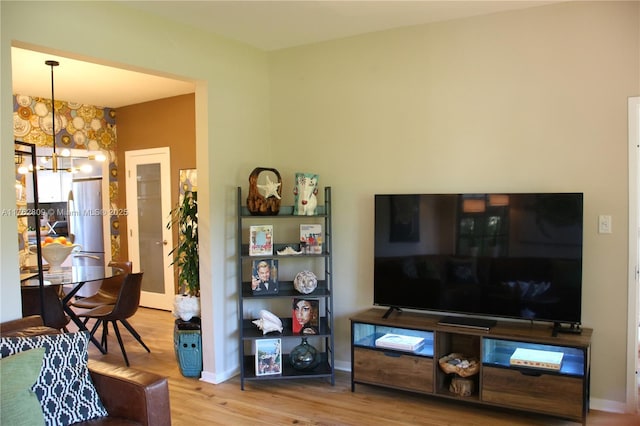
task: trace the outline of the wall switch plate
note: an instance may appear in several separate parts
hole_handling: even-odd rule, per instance
[[[598,218],[598,233],[603,234],[611,234],[612,232],[612,217],[609,215],[600,215]]]

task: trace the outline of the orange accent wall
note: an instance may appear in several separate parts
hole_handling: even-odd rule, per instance
[[[117,151],[119,192],[118,197],[118,205],[126,207],[125,158],[125,151],[163,147],[170,146],[171,168],[171,187],[172,207],[178,202],[179,184],[179,169],[196,168],[195,121],[195,93],[117,108],[117,135],[118,147]],[[121,259],[128,259],[128,238],[126,217],[120,217]],[[177,233],[174,233],[174,241],[177,241]]]

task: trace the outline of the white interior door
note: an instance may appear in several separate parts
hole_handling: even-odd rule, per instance
[[[125,152],[126,186],[126,195],[128,212],[127,225],[129,258],[133,262],[133,272],[143,272],[142,290],[140,306],[166,310],[171,310],[175,292],[173,268],[169,266],[172,260],[169,254],[173,246],[171,230],[165,228],[171,211],[170,182],[170,156],[169,147],[130,151]]]

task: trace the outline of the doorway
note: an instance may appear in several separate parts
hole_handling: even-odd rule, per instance
[[[173,268],[171,266],[172,259],[169,254],[173,246],[172,232],[165,227],[171,211],[170,180],[170,151],[168,147],[160,148],[125,151],[126,189],[127,208],[129,213],[127,221],[128,251],[134,272],[144,272],[140,306],[166,310],[171,310],[175,291]]]
[[[628,101],[628,121],[629,195],[629,224],[628,309],[628,318],[629,328],[628,332],[627,375],[627,412],[640,412],[639,402],[640,378],[638,374],[640,366],[640,292],[638,288],[640,268],[640,154],[640,97],[631,97]]]

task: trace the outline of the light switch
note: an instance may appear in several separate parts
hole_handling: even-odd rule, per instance
[[[612,232],[612,217],[609,215],[600,215],[598,218],[598,232],[601,234],[611,234]]]

